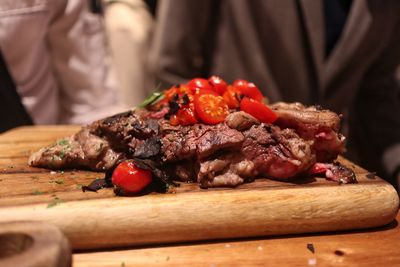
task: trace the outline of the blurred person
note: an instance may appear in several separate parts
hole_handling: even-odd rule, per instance
[[[157,12],[158,16],[150,62],[157,79],[166,86],[183,83],[194,77],[220,76],[228,82],[232,82],[236,79],[246,79],[255,83],[271,101],[301,102],[307,105],[317,104],[345,115],[346,126],[343,130],[348,137],[348,157],[370,170],[377,171],[394,185],[400,169],[400,124],[399,85],[395,82],[394,73],[400,61],[400,1],[347,0],[327,0],[323,1],[293,0],[278,1],[270,0],[208,0],[198,1],[176,0],[160,1]]]
[[[120,93],[125,104],[129,106],[135,106],[141,103],[147,95],[147,89],[154,87],[154,83],[146,65],[149,48],[154,25],[154,18],[150,8],[156,4],[154,2],[150,7],[145,0],[104,0],[104,13],[106,30],[113,60],[120,83]]]
[[[4,79],[8,80],[8,89],[12,88],[19,94],[14,94],[13,99],[22,101],[22,105],[15,104],[23,114],[24,107],[33,124],[83,124],[110,115],[123,109],[115,90],[116,84],[109,65],[101,17],[89,11],[89,1],[71,0],[54,0],[50,1],[42,0],[1,0],[0,5],[0,48],[3,58],[3,74],[8,69],[9,75],[2,75]],[[30,124],[28,119],[22,115],[25,119],[21,120],[19,124]],[[18,118],[17,114],[7,114],[12,118]],[[2,127],[2,130],[16,126],[18,123],[9,127]],[[7,123],[2,120],[0,125]],[[12,96],[12,92],[7,95]]]

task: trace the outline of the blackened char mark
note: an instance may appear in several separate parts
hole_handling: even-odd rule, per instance
[[[82,186],[82,191],[85,192],[87,191],[96,192],[101,189],[104,188],[108,188],[113,187],[112,182],[106,179],[107,178],[99,179],[98,178],[94,180],[87,186]]]
[[[116,122],[122,118],[124,118],[128,117],[132,115],[132,111],[130,110],[128,111],[119,113],[112,116],[108,117],[103,120],[103,123],[107,125],[110,125]]]
[[[161,147],[160,138],[156,136],[153,136],[139,143],[138,142],[133,153],[134,158],[141,158],[141,159],[154,157],[158,155]]]

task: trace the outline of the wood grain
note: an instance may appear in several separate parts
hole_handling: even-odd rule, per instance
[[[353,266],[373,267],[380,266],[400,266],[400,255],[398,245],[400,237],[400,228],[397,223],[400,219],[397,215],[397,220],[387,226],[369,230],[307,235],[289,236],[274,238],[247,239],[235,240],[226,240],[218,242],[210,242],[164,246],[140,247],[115,251],[77,253],[73,255],[73,267],[98,267],[133,266],[137,267],[146,266],[189,266],[193,267],[228,266],[269,266],[273,267],[290,266]],[[313,244],[314,254],[307,248],[307,244]]]
[[[92,172],[78,171],[53,172],[38,168],[31,168],[26,165],[28,154],[43,145],[52,143],[56,139],[76,132],[78,127],[58,126],[50,127],[27,127],[15,130],[0,136],[0,143],[3,147],[0,157],[0,222],[15,220],[23,220],[46,221],[59,227],[66,235],[74,248],[79,249],[109,247],[155,243],[176,242],[225,238],[259,236],[328,231],[374,227],[390,223],[396,216],[399,203],[397,194],[393,187],[377,177],[366,178],[368,172],[341,158],[340,161],[354,170],[360,183],[348,185],[338,185],[321,178],[304,179],[292,184],[264,179],[232,189],[215,189],[203,190],[192,184],[184,184],[175,190],[175,194],[154,194],[130,198],[114,197],[112,190],[102,190],[97,193],[88,192],[84,193],[80,190],[79,185],[88,183],[101,174]]]

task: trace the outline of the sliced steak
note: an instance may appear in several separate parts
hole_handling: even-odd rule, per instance
[[[111,169],[121,161],[135,157],[138,158],[150,158],[158,156],[160,151],[160,143],[158,135],[159,131],[158,121],[148,117],[149,112],[143,111],[128,111],[95,122],[87,126],[83,127],[81,131],[71,137],[61,140],[49,147],[41,149],[30,157],[29,162],[30,166],[43,167],[53,169],[84,168],[96,171],[105,171]]]
[[[178,161],[193,158],[194,160],[204,158],[222,149],[235,149],[237,150],[241,148],[241,144],[244,140],[243,134],[239,131],[232,129],[225,124],[211,125],[195,124],[197,125],[180,127],[165,134],[161,141],[161,151],[163,155],[163,159],[165,162]]]
[[[293,130],[289,129],[282,130],[278,127],[266,124],[252,126],[250,129],[244,132],[245,139],[239,152],[230,152],[202,162],[200,164],[200,170],[198,176],[198,182],[202,187],[227,186],[236,186],[244,182],[253,180],[256,176],[282,180],[287,180],[307,172],[313,166],[316,161],[316,157],[311,147],[312,142],[306,141],[298,136]]]
[[[31,166],[44,167],[53,169],[82,168],[98,171],[110,170],[123,160],[132,159],[153,171],[154,176],[166,181],[171,178],[187,182],[198,182],[202,188],[225,186],[233,187],[261,176],[285,181],[308,172],[317,161],[331,161],[344,150],[344,138],[338,132],[340,118],[332,112],[312,107],[307,108],[300,104],[278,103],[272,106],[279,117],[275,125],[261,123],[246,112],[234,112],[228,115],[225,122],[215,125],[196,124],[191,126],[171,126],[168,120],[158,118],[159,114],[145,110],[130,111],[97,121],[85,127],[79,132],[71,137],[60,140],[51,146],[40,150],[31,156],[29,162]]]
[[[59,140],[51,146],[41,149],[29,157],[29,164],[32,166],[54,169],[82,168],[89,169],[96,171],[105,171],[111,168],[119,162],[125,160],[125,155],[111,149],[108,142],[88,132],[86,128],[71,137]]]
[[[278,118],[275,124],[282,128],[287,128],[294,129],[304,140],[312,140],[314,143],[313,148],[316,152],[318,162],[330,162],[337,158],[337,156],[345,151],[345,137],[338,132],[340,125],[340,117],[335,113],[331,111],[322,109],[316,106],[306,107],[299,103],[288,103],[279,102],[270,106],[277,113]]]

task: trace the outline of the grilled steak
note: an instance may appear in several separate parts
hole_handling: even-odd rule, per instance
[[[251,181],[257,176],[265,177],[282,180],[287,180],[305,172],[315,163],[315,155],[311,149],[310,142],[302,139],[292,130],[289,129],[281,130],[277,127],[265,124],[253,125],[249,130],[243,132],[245,139],[242,143],[240,149],[226,153],[206,161],[201,162],[201,165],[197,180],[202,187],[227,186],[235,186],[247,181]]]
[[[299,136],[306,140],[314,140],[313,149],[316,151],[317,161],[322,162],[330,162],[336,159],[337,155],[345,152],[345,137],[338,132],[340,125],[340,118],[336,113],[313,106],[307,107],[299,103],[286,103],[281,102],[271,105],[271,107],[278,116],[278,118],[275,124],[282,128],[287,128],[294,129]]]
[[[144,110],[130,111],[97,121],[85,127],[75,135],[58,141],[51,146],[42,149],[32,155],[29,160],[31,166],[55,169],[76,168],[85,168],[96,171],[107,171],[115,167],[118,163],[127,159],[135,159],[157,168],[158,176],[168,176],[173,179],[188,182],[197,182],[203,188],[223,186],[234,186],[254,180],[258,176],[282,180],[287,180],[309,172],[316,162],[332,162],[344,149],[344,138],[338,133],[340,118],[332,112],[311,107],[305,107],[300,104],[278,103],[272,106],[279,117],[275,125],[264,124],[245,112],[231,112],[224,123],[213,125],[198,124],[187,126],[172,126],[169,121],[161,118],[158,113]]]

